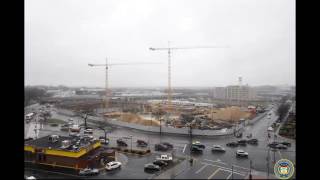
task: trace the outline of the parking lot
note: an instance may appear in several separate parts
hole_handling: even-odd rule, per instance
[[[249,170],[241,167],[233,167],[233,169],[226,166],[224,162],[220,161],[212,161],[205,160],[201,161],[196,161],[193,165],[188,168],[185,169],[182,173],[178,174],[175,178],[182,179],[186,179],[184,178],[191,179],[244,179],[248,174]]]
[[[148,179],[156,176],[164,172],[168,169],[169,169],[176,164],[167,165],[169,166],[162,169],[158,172],[148,172],[144,171],[144,164],[151,163],[153,162],[158,154],[150,154],[145,156],[141,156],[125,154],[121,154],[121,158],[116,159],[122,162],[122,165],[120,169],[116,169],[111,171],[101,170],[99,175],[97,176],[87,176],[89,177],[80,176],[76,174],[69,174],[61,172],[52,172],[41,169],[34,169],[26,167],[25,170],[25,174],[30,176],[30,175],[34,176],[38,178],[80,178],[84,178],[103,179],[122,179],[128,175],[129,174],[130,174],[130,178],[135,179]],[[177,162],[180,163],[181,161]]]

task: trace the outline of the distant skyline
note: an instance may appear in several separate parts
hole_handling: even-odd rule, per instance
[[[104,63],[107,56],[110,63],[127,62],[160,62],[164,64],[149,65],[115,66],[110,68],[109,79],[110,88],[125,87],[167,87],[167,52],[150,51],[148,47],[166,47],[169,40],[172,47],[205,46],[227,46],[231,48],[217,49],[207,49],[177,50],[172,53],[172,87],[213,87],[233,85],[237,85],[239,76],[243,77],[243,83],[251,86],[270,85],[295,85],[295,1],[289,0],[226,0],[222,1],[210,0],[107,0],[27,0],[25,4],[25,85],[60,85],[71,86],[104,87],[105,81],[105,69],[101,67],[89,67],[87,63]]]

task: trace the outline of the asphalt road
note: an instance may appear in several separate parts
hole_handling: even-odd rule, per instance
[[[268,167],[267,164],[268,150],[267,145],[271,140],[267,138],[267,128],[278,118],[273,111],[270,119],[266,116],[252,125],[246,127],[243,138],[246,139],[246,134],[252,133],[253,137],[259,140],[258,146],[248,145],[245,147],[232,148],[226,147],[226,143],[239,140],[238,138],[232,137],[201,138],[197,137],[193,138],[193,140],[197,140],[207,146],[202,155],[192,155],[195,160],[193,166],[187,163],[188,164],[175,171],[180,173],[174,177],[177,178],[198,178],[227,179],[233,177],[229,173],[233,170],[239,173],[232,174],[234,178],[243,178],[248,174],[250,166],[250,160],[253,162],[251,168],[253,173],[266,176]],[[189,147],[190,137],[163,135],[160,138],[160,134],[148,134],[148,133],[126,128],[117,127],[111,129],[107,136],[111,139],[111,145],[115,145],[116,139],[123,137],[133,136],[133,147],[137,146],[135,142],[138,139],[142,139],[146,141],[152,146],[148,147],[154,152],[154,144],[161,142],[169,142],[174,145],[176,154],[189,158]],[[121,172],[115,173],[114,178],[146,178],[150,176],[147,176],[142,177],[142,173],[135,173],[137,172],[141,172],[134,168],[143,169],[143,164],[150,160],[140,159],[142,160],[129,158],[128,165],[132,164],[133,169],[129,170],[121,169]],[[274,151],[269,152],[270,161],[269,162],[269,171],[270,175],[273,174],[274,161],[284,158],[291,160],[295,165],[295,140],[291,141],[292,146],[286,150]],[[59,131],[60,127],[51,127],[45,125],[39,134],[40,137],[50,134],[68,135],[68,133],[66,132]],[[212,153],[210,147],[215,144],[221,145],[226,148],[226,153]],[[242,149],[250,154],[248,159],[237,159],[235,153],[237,149]],[[96,137],[103,136],[103,131],[99,130],[95,130],[93,135]],[[69,117],[55,114],[57,115],[53,115],[67,121]],[[126,139],[126,140],[130,148],[131,141],[130,139]],[[282,141],[279,137],[275,140]]]

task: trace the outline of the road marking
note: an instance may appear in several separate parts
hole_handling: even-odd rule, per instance
[[[210,175],[207,179],[211,179],[216,173],[220,171],[220,168],[217,169],[217,170]]]
[[[225,179],[229,179],[232,175],[232,173],[230,173],[228,177]]]
[[[203,159],[206,161],[215,162],[213,163],[218,163],[226,165],[228,164],[223,162],[219,159],[216,161],[215,161],[208,159]]]
[[[187,144],[185,144],[182,152],[184,153],[186,148]]]
[[[232,172],[232,169],[225,167],[217,165],[215,165],[208,163],[201,162],[202,164],[206,164],[211,166],[218,167],[222,170],[230,172]],[[246,172],[237,171],[233,170],[234,175],[235,174],[238,174],[242,176],[246,176],[245,175]]]
[[[236,167],[241,168],[247,170],[251,170],[249,168],[245,168],[237,165],[233,165],[233,167]]]
[[[206,164],[203,166],[197,171],[194,173],[196,174],[200,173],[202,170],[208,166],[208,164]]]

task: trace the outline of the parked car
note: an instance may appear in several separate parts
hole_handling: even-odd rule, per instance
[[[76,132],[71,132],[70,131],[69,136],[77,137],[80,137],[80,134]]]
[[[213,145],[212,149],[210,150],[213,152],[225,152],[225,150],[222,146],[218,145]]]
[[[137,146],[140,147],[147,147],[148,145],[148,143],[142,140],[137,140]]]
[[[194,153],[202,153],[203,152],[203,148],[201,148],[197,146],[192,145],[190,149],[191,152]]]
[[[104,139],[106,138],[103,136],[101,136],[100,135],[99,140],[102,144],[109,144],[109,140],[110,142],[109,138]]]
[[[242,150],[237,150],[236,155],[236,157],[248,157],[248,153]]]
[[[205,145],[201,144],[199,141],[196,141],[192,143],[192,146],[196,146],[200,148],[205,149]]]
[[[168,165],[168,163],[164,161],[160,160],[156,160],[152,163],[156,165],[157,165],[162,168],[163,167]]]
[[[168,147],[162,144],[155,144],[155,150],[158,151],[167,151],[168,149]]]
[[[93,134],[93,130],[94,129],[88,128],[84,130],[84,134]]]
[[[227,143],[226,146],[231,147],[237,147],[239,144],[236,142],[229,142],[231,143]]]
[[[121,164],[122,166],[121,162],[116,161],[112,161],[108,163],[107,163],[105,167],[106,170],[111,170],[119,168],[121,168]]]
[[[144,167],[145,170],[159,171],[160,169],[160,167],[159,166],[154,164],[148,163],[149,164],[145,164]]]
[[[128,146],[126,142],[121,139],[119,139],[116,141],[118,146],[123,146],[127,147]]]
[[[166,155],[160,155],[160,156],[155,159],[157,160],[168,161],[172,161],[173,160],[172,156],[168,155],[164,154]]]
[[[162,144],[166,146],[170,149],[174,148],[173,147],[173,145],[167,142],[163,142]]]
[[[247,143],[253,145],[257,145],[258,144],[258,140],[256,139],[251,139],[247,140]]]
[[[83,169],[79,171],[79,175],[84,176],[94,175],[98,175],[99,174],[99,170],[98,169],[86,168],[84,169]]]

